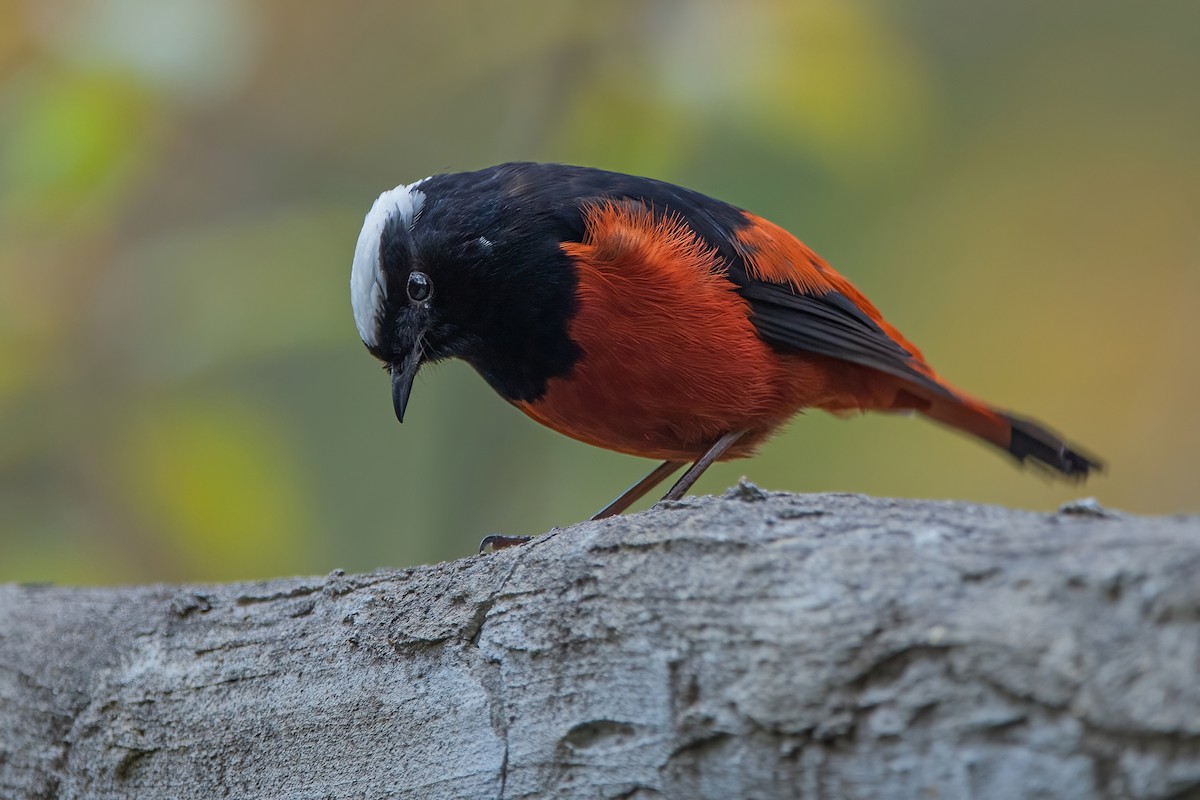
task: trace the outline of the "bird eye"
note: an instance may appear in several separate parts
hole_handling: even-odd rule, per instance
[[[407,293],[410,300],[417,303],[423,302],[429,299],[432,294],[433,288],[432,283],[427,274],[419,271],[415,271],[409,274],[407,285]]]

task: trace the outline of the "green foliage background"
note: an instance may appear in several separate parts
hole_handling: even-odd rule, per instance
[[[1085,492],[1132,512],[1198,511],[1200,344],[1200,3],[821,0],[722,2],[427,2],[295,3],[282,0],[31,0],[0,4],[0,579],[94,583],[229,579],[415,563],[466,555],[487,532],[534,533],[583,519],[648,469],[650,463],[586,447],[540,428],[504,404],[463,364],[449,364],[421,375],[403,427],[392,418],[387,379],[358,342],[348,304],[348,268],[361,219],[379,191],[431,174],[523,158],[588,164],[678,181],[751,209],[793,230],[861,286],[950,379],[982,396],[1050,423],[1110,461],[1110,471],[1085,488],[1048,482],[957,436],[907,418],[802,416],[755,460],[715,467],[696,488],[715,493],[745,474],[767,488],[968,499],[1045,509]]]

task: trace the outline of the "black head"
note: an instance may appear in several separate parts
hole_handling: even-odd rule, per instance
[[[583,227],[578,209],[526,191],[527,185],[493,169],[481,172],[440,175],[383,193],[367,215],[356,248],[351,277],[351,297],[357,329],[366,347],[391,372],[395,412],[401,422],[415,376],[422,364],[452,357],[465,359],[505,398],[513,402],[540,398],[548,379],[568,372],[580,353],[566,330],[575,308],[576,273],[559,245]]]

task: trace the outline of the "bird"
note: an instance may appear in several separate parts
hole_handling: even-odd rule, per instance
[[[749,457],[798,412],[812,407],[841,415],[869,411],[915,413],[977,438],[1013,458],[1067,478],[1082,479],[1104,465],[1039,422],[994,407],[948,383],[855,286],[785,228],[741,208],[668,182],[582,166],[514,161],[474,171],[438,174],[382,192],[367,213],[354,252],[349,289],[356,328],[367,349],[390,373],[394,413],[401,423],[420,367],[449,358],[464,359],[506,401],[544,426],[588,444],[663,462],[592,518],[619,514],[686,464],[692,465],[662,499],[679,500],[712,462]]]

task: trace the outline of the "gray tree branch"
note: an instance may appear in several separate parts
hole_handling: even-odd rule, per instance
[[[84,589],[0,586],[0,797],[7,798],[635,798],[1200,798],[1200,519],[1123,517],[1084,504],[1071,512],[1040,514],[957,503],[887,500],[845,495],[768,496],[745,484],[722,498],[693,499],[638,515],[579,525],[497,554],[413,569],[217,586]]]

